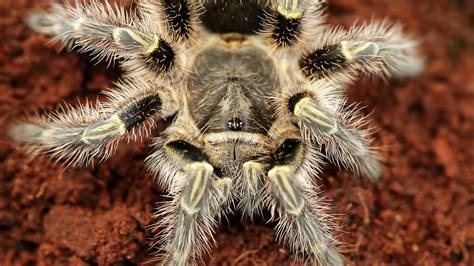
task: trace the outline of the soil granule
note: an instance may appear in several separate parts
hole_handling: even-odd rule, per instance
[[[334,207],[330,212],[340,214],[338,222],[342,227],[339,237],[347,259],[358,265],[474,265],[474,74],[474,2],[442,0],[427,1],[393,0],[329,0],[329,23],[350,26],[357,18],[365,19],[389,17],[406,25],[406,29],[422,39],[422,52],[426,60],[426,70],[421,76],[406,81],[372,82],[367,79],[360,80],[349,89],[349,103],[360,102],[367,107],[365,111],[380,129],[376,135],[376,144],[383,147],[386,166],[382,180],[374,184],[328,165],[319,183]],[[143,161],[150,150],[146,142],[121,145],[116,154],[105,163],[89,168],[65,168],[41,156],[30,159],[7,136],[7,126],[25,115],[39,110],[52,111],[64,100],[69,103],[97,98],[100,90],[111,87],[121,74],[117,67],[108,68],[104,62],[95,67],[88,56],[58,51],[58,46],[47,45],[48,39],[26,28],[22,20],[26,12],[34,8],[46,8],[51,0],[2,0],[0,7],[0,265],[130,265],[144,263],[149,257],[152,233],[146,227],[153,222],[152,213],[165,194],[145,171]],[[205,264],[226,265],[294,265],[294,257],[286,248],[275,243],[272,226],[263,219],[252,222],[233,215],[218,228],[216,238],[218,245],[212,249],[212,258],[204,257]]]

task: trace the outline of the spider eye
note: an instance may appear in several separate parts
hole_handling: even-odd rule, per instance
[[[244,125],[244,122],[239,118],[232,118],[227,121],[227,126],[230,130],[237,131],[242,129]]]

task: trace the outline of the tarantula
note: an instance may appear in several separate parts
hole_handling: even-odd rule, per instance
[[[343,265],[344,260],[337,247],[332,220],[316,191],[315,181],[325,160],[375,181],[381,174],[380,156],[371,145],[370,128],[356,106],[346,104],[345,89],[360,73],[399,78],[415,75],[422,70],[423,62],[417,55],[417,42],[403,33],[400,25],[382,21],[356,25],[349,29],[324,25],[323,1],[310,0],[238,1],[204,0],[137,0],[134,12],[126,13],[123,8],[94,1],[87,4],[54,4],[50,12],[34,12],[27,16],[26,23],[36,31],[53,37],[67,48],[91,54],[97,59],[120,63],[126,75],[116,88],[107,92],[109,102],[87,103],[75,108],[68,106],[53,114],[35,118],[13,126],[10,133],[13,138],[22,143],[34,154],[44,153],[69,165],[85,165],[104,160],[113,154],[119,140],[133,141],[149,135],[157,120],[164,118],[173,122],[153,140],[153,153],[146,158],[148,168],[173,198],[157,214],[157,260],[165,264],[180,265],[195,262],[213,241],[212,234],[219,221],[232,207],[251,217],[267,208],[276,224],[276,238],[309,261],[322,265]]]

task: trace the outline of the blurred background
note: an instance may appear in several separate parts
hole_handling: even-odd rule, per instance
[[[426,60],[426,70],[421,76],[405,81],[373,82],[364,78],[349,89],[349,103],[361,102],[379,130],[376,135],[376,144],[385,147],[386,168],[382,179],[374,184],[329,166],[320,180],[324,193],[334,206],[331,212],[338,215],[342,229],[338,239],[344,243],[344,254],[353,265],[474,265],[474,1],[452,0],[414,1],[408,0],[328,0],[329,23],[349,26],[356,21],[387,17],[405,24],[407,31],[419,37],[422,42],[421,52]],[[22,20],[27,11],[39,8],[46,9],[52,0],[1,0],[0,6],[0,265],[135,265],[147,261],[152,235],[146,227],[153,222],[151,215],[164,193],[146,173],[143,161],[149,150],[146,142],[130,145],[121,145],[116,155],[105,163],[93,168],[64,168],[41,156],[31,160],[6,135],[6,126],[27,114],[43,109],[50,111],[64,101],[72,103],[88,98],[95,100],[101,90],[110,87],[120,76],[120,69],[101,63],[95,67],[88,56],[58,51],[58,46],[48,45],[48,39],[26,28]],[[291,265],[295,259],[286,248],[275,243],[272,227],[262,219],[253,223],[236,215],[224,220],[216,235],[218,246],[212,249],[212,258],[205,258],[205,264],[222,265]],[[121,0],[128,7],[131,1]]]

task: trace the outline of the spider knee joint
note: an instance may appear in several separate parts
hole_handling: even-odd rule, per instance
[[[117,114],[116,114],[105,120],[95,123],[85,128],[83,132],[81,137],[81,141],[89,145],[99,144],[118,137],[124,135],[126,132],[126,128],[124,123]]]
[[[285,211],[290,214],[295,216],[299,216],[302,212],[305,206],[305,202],[303,196],[296,186],[293,179],[294,173],[294,168],[289,165],[280,165],[274,167],[268,172],[268,176],[273,184],[273,187],[278,198]]]
[[[114,29],[112,34],[114,42],[121,46],[127,48],[140,47],[145,51],[154,43],[150,40],[146,40],[148,39],[140,33],[128,28],[119,27]]]
[[[276,11],[283,16],[288,19],[299,19],[303,16],[304,6],[304,1],[302,0],[278,0],[276,4]]]
[[[213,172],[213,167],[209,163],[205,162],[193,162],[186,166],[185,172],[189,180],[180,203],[181,208],[189,215],[191,216],[199,212],[202,206],[202,203],[211,182],[211,176]]]
[[[260,190],[262,186],[262,181],[261,179],[264,167],[263,164],[255,161],[248,161],[243,164],[243,174],[246,179],[248,186],[248,190],[249,194],[253,196],[257,195]]]
[[[354,60],[370,58],[378,55],[380,50],[380,46],[374,42],[357,42],[341,41],[341,51],[347,62],[348,63],[352,63]]]
[[[325,133],[330,135],[335,134],[338,130],[337,122],[335,118],[326,111],[313,99],[309,96],[303,93],[298,94],[290,98],[289,103],[290,110],[296,118],[320,130]]]

